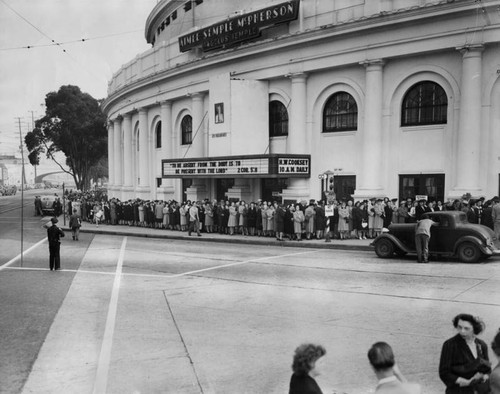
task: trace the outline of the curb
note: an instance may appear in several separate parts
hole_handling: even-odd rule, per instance
[[[365,251],[373,251],[373,248],[368,245],[359,245],[336,243],[335,240],[330,243],[309,243],[306,241],[299,243],[295,241],[284,241],[280,242],[272,240],[245,238],[232,237],[228,238],[202,237],[183,235],[157,234],[138,232],[131,232],[116,230],[111,230],[87,229],[81,228],[79,233],[85,233],[106,235],[129,236],[162,239],[179,240],[201,242],[208,242],[232,244],[260,245],[267,246],[275,246],[320,249],[346,250]]]

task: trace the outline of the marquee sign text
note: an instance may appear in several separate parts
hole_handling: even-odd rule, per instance
[[[218,157],[194,159],[177,159],[162,160],[162,178],[197,178],[216,177],[220,178],[259,177],[282,177],[286,178],[291,177],[297,177],[306,178],[310,177],[310,155],[285,155],[272,154],[268,155],[259,155],[237,156]]]
[[[290,1],[272,6],[225,20],[220,22],[179,37],[179,48],[182,53],[196,47],[201,47],[205,50],[209,50],[229,45],[260,36],[260,29],[281,23],[297,19],[300,0],[290,0]]]

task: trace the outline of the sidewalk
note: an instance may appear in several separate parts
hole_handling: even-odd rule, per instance
[[[326,249],[358,250],[373,251],[373,247],[369,246],[372,240],[368,239],[367,240],[351,239],[343,240],[333,239],[327,243],[324,239],[320,240],[302,240],[301,242],[288,240],[283,241],[279,241],[272,237],[246,236],[237,234],[233,235],[213,233],[202,233],[201,238],[194,233],[189,237],[187,231],[183,232],[175,230],[157,229],[123,225],[113,225],[101,224],[97,226],[88,222],[83,222],[80,231],[82,233],[87,233],[142,237],[166,239],[228,243],[235,243],[253,245],[278,246]],[[59,226],[67,231],[68,228],[68,221],[64,227],[62,216],[59,219]]]

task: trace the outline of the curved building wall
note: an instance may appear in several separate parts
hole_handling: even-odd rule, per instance
[[[254,2],[205,0],[184,11],[184,2],[160,1],[146,22],[146,39],[155,46],[122,67],[109,83],[108,97],[102,107],[109,117],[114,152],[110,161],[110,194],[124,198],[130,197],[192,199],[220,197],[220,179],[233,178],[233,187],[223,191],[225,198],[257,199],[270,195],[288,200],[319,198],[332,178],[338,194],[349,194],[357,198],[385,196],[404,198],[409,193],[447,199],[466,194],[489,197],[499,194],[500,109],[499,105],[500,23],[495,1],[484,1],[479,4],[468,1],[347,1],[325,2],[301,0],[297,19],[261,28],[260,35],[235,44],[210,50],[198,47],[182,52],[178,38],[220,23],[229,18],[242,17],[285,2],[281,1]],[[402,125],[402,103],[409,89],[424,80],[437,84],[446,93],[446,123]],[[309,158],[308,173],[287,175],[272,168],[259,168],[258,173],[239,176],[218,165],[227,161],[264,160],[293,159],[293,155]],[[356,127],[345,131],[323,132],[325,105],[332,96],[344,92],[352,97],[357,107]],[[288,135],[269,136],[269,101],[280,101],[286,108],[288,116]],[[213,166],[214,173],[192,172],[186,167],[177,177],[165,171],[165,166],[182,165]],[[187,114],[192,118],[192,143],[183,144],[182,121]],[[156,124],[161,121],[161,147],[156,144]],[[161,25],[175,10],[177,17],[161,30]],[[238,170],[244,171],[256,169],[253,164]],[[211,164],[210,158],[226,158]]]

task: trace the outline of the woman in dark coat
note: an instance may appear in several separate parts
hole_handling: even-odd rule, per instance
[[[260,205],[256,207],[256,212],[257,216],[256,217],[256,225],[257,235],[259,236],[263,235],[262,215],[261,210],[262,212],[262,205],[258,204]]]
[[[292,366],[293,373],[290,382],[289,394],[322,394],[321,390],[314,378],[321,374],[321,369],[322,357],[327,353],[324,347],[320,345],[308,344],[304,344],[296,348]]]
[[[360,239],[362,238],[361,233],[363,229],[362,224],[362,212],[360,208],[360,203],[359,201],[354,204],[352,211],[353,228],[355,232],[356,237]]]
[[[176,203],[175,203],[173,208],[174,212],[174,222],[173,220],[175,230],[180,230],[180,204]]]
[[[452,321],[454,326],[457,330],[457,335],[444,342],[441,353],[439,368],[439,375],[441,379],[446,386],[446,394],[463,394],[488,393],[488,391],[480,391],[487,383],[488,376],[491,371],[491,365],[488,356],[488,348],[485,342],[475,337],[484,330],[484,323],[477,317],[467,314],[459,314]]]
[[[175,204],[176,203],[172,202],[168,205],[168,214],[169,218],[168,219],[169,226],[168,228],[172,230],[173,229],[175,229],[175,212],[174,214],[175,208]]]
[[[291,209],[294,205],[290,205],[286,208],[285,212],[284,223],[284,232],[286,236],[290,239],[293,239],[294,234],[294,230],[293,213]]]
[[[321,200],[315,208],[314,207],[315,213],[315,218],[316,238],[318,239],[322,239],[323,237],[326,225],[326,219],[324,206],[322,201]]]
[[[253,236],[255,233],[257,217],[257,210],[254,202],[251,202],[249,207],[247,211],[247,226],[249,230],[249,234]]]
[[[275,212],[276,224],[276,239],[280,241],[283,241],[284,228],[285,216],[285,212],[284,208],[282,204],[277,204],[277,207]]]

